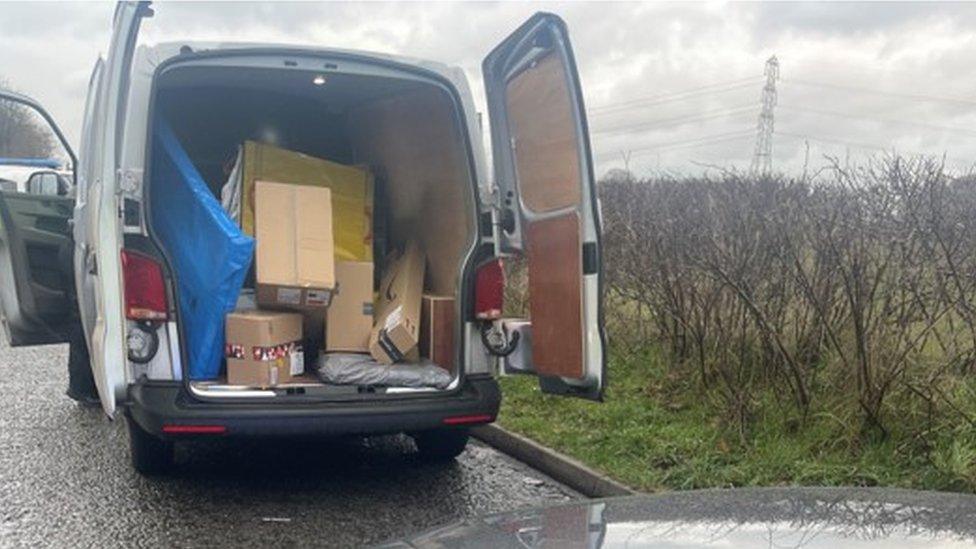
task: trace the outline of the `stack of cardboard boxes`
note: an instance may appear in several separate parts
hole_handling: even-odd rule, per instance
[[[388,364],[419,359],[421,338],[425,355],[453,371],[453,298],[422,295],[425,271],[425,252],[415,243],[408,243],[401,254],[390,262],[375,297],[372,252],[372,179],[367,169],[345,166],[268,146],[248,143],[243,146],[242,227],[256,238],[255,290],[257,309],[235,311],[226,317],[227,383],[255,387],[270,387],[290,382],[305,372],[306,341],[321,340],[325,352],[370,353],[377,362]]]

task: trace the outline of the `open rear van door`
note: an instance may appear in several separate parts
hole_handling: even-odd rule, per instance
[[[107,415],[114,416],[117,400],[125,397],[126,387],[125,371],[126,361],[122,296],[121,263],[120,153],[122,146],[124,118],[133,55],[142,18],[150,15],[149,2],[118,2],[115,12],[110,45],[95,88],[88,93],[96,93],[93,118],[90,154],[83,154],[80,176],[86,180],[87,220],[77,228],[86,234],[75,234],[76,238],[84,247],[83,257],[76,259],[76,266],[84,269],[82,276],[89,277],[91,284],[80,289],[81,308],[95,310],[94,322],[86,323],[85,328],[90,350],[93,375],[102,405]]]
[[[605,377],[599,210],[586,118],[576,66],[565,23],[555,14],[537,13],[492,51],[482,64],[491,126],[498,223],[497,238],[498,253],[524,255],[527,265],[531,335],[522,338],[525,347],[531,339],[531,353],[524,349],[520,356],[528,358],[518,365],[518,372],[539,375],[542,391],[601,400]]]
[[[0,158],[0,168],[18,171],[25,176],[21,186],[15,182],[0,189],[0,322],[10,344],[16,346],[67,342],[73,326],[78,320],[70,257],[72,248],[71,223],[74,201],[70,196],[70,176],[52,170],[65,167],[55,159],[20,157],[49,153],[57,141],[74,169],[77,163],[74,153],[51,116],[35,101],[22,95],[0,90]]]

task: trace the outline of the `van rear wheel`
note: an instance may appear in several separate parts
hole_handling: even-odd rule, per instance
[[[411,434],[416,446],[421,457],[426,460],[434,462],[451,461],[463,452],[469,440],[469,432],[464,429],[439,429]]]
[[[167,441],[152,435],[144,430],[131,418],[127,418],[129,434],[131,464],[138,473],[148,476],[160,475],[169,471],[174,463],[174,445],[172,441]]]

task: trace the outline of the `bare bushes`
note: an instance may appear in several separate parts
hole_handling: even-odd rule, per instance
[[[849,170],[836,166],[814,182],[782,177],[756,178],[730,173],[717,178],[632,180],[623,176],[601,182],[604,219],[604,252],[608,290],[608,328],[615,344],[625,352],[654,339],[667,346],[674,358],[673,367],[680,375],[695,376],[706,395],[723,403],[729,420],[745,439],[760,393],[779,395],[777,402],[802,422],[825,396],[849,404],[849,414],[860,418],[859,433],[886,437],[900,412],[892,407],[893,398],[922,405],[933,421],[948,414],[967,415],[951,395],[973,364],[976,326],[976,180],[948,177],[936,160],[888,158]]]

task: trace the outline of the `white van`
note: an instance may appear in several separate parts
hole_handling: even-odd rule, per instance
[[[429,62],[371,53],[271,45],[174,43],[135,48],[140,21],[153,15],[147,2],[118,4],[108,55],[95,64],[85,110],[73,211],[50,213],[42,225],[37,217],[12,210],[11,193],[0,193],[0,297],[5,331],[12,345],[70,342],[72,360],[88,356],[101,405],[110,418],[121,409],[128,420],[133,466],[142,473],[160,473],[172,464],[174,442],[195,437],[409,433],[423,455],[451,459],[463,450],[469,426],[495,421],[501,397],[495,375],[505,372],[538,375],[543,392],[601,400],[605,379],[599,212],[587,126],[575,62],[564,22],[554,14],[535,14],[489,54],[482,65],[491,125],[494,180],[489,179],[478,116],[462,69]],[[230,151],[245,138],[266,138],[343,163],[368,165],[386,185],[384,202],[391,241],[417,240],[427,248],[427,282],[436,293],[456,296],[456,377],[446,389],[330,385],[308,381],[262,390],[189,380],[174,273],[166,250],[154,235],[152,212],[153,121],[162,112],[202,174],[215,173]],[[500,258],[525,258],[531,320],[501,319],[504,280]],[[50,276],[57,263],[38,261],[57,247],[73,249],[73,272]],[[15,100],[43,112],[39,104],[5,93],[0,99]]]

